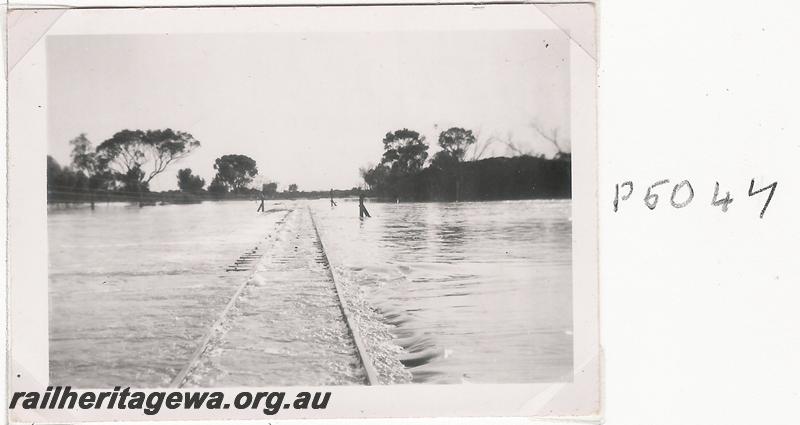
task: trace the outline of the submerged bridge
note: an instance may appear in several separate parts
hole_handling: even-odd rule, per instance
[[[197,386],[285,385],[378,384],[378,374],[346,300],[332,270],[312,212],[305,207],[287,211],[272,234],[265,237],[260,244],[245,252],[225,269],[230,273],[241,273],[243,282],[237,289],[217,319],[200,340],[198,346],[171,383],[172,387]]]

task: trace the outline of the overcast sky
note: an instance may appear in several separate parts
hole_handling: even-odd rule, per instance
[[[406,127],[426,135],[432,158],[439,132],[455,125],[480,132],[481,139],[512,136],[514,141],[531,151],[552,155],[555,149],[530,128],[533,120],[545,131],[557,130],[568,148],[569,130],[569,86],[568,39],[561,31],[479,31],[465,32],[283,33],[261,34],[49,36],[47,40],[48,76],[48,151],[60,164],[69,164],[69,140],[84,132],[96,146],[121,129],[159,129],[167,127],[191,133],[203,146],[150,183],[153,190],[175,189],[177,169],[188,167],[211,183],[214,159],[225,154],[245,154],[257,161],[261,181],[277,181],[281,190],[295,182],[301,190],[349,188],[360,184],[359,167],[378,162],[382,153],[382,139],[386,132]],[[505,154],[505,149],[497,147],[488,156]]]

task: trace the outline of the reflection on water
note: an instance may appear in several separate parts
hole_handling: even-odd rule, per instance
[[[279,212],[257,217],[253,204],[248,202],[226,202],[139,208],[117,204],[98,205],[96,210],[82,209],[50,210],[48,214],[50,319],[50,383],[87,387],[106,387],[123,384],[143,386],[167,385],[184,364],[196,345],[241,282],[241,275],[224,272],[226,266],[259,241],[283,214]]]
[[[535,382],[572,380],[571,250],[570,201],[521,201],[447,204],[369,204],[372,219],[359,220],[357,201],[343,200],[332,210],[327,200],[272,204],[270,214],[255,214],[256,205],[245,201],[143,208],[101,205],[96,209],[51,210],[48,216],[49,247],[51,383],[77,386],[166,385],[182,367],[243,279],[243,274],[224,272],[227,265],[276,229],[275,223],[286,214],[286,208],[301,209],[311,205],[329,258],[354,307],[360,309],[366,336],[373,329],[389,329],[393,346],[379,352],[398,358],[380,362],[407,368],[394,374],[393,382],[402,382],[405,375],[417,382],[440,383],[483,382]],[[239,320],[240,326],[262,326],[275,320]],[[251,355],[237,361],[242,368],[242,361],[260,362]],[[289,229],[300,237],[308,232]]]
[[[367,301],[393,329],[396,343],[406,349],[401,360],[412,373],[414,382],[453,383],[538,382],[571,380],[572,366],[571,239],[571,203],[567,201],[509,201],[505,202],[398,204],[371,203],[370,208],[373,218],[356,222],[354,218],[357,206],[344,202],[334,209],[315,204],[328,254],[338,273],[347,284],[359,287]]]

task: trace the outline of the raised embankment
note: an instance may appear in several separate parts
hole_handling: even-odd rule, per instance
[[[338,282],[332,272],[325,249],[311,211],[305,207],[289,211],[262,243],[240,256],[227,268],[230,273],[242,273],[243,281],[215,322],[198,342],[198,347],[170,384],[175,387],[192,386],[333,385],[378,383],[378,375]]]

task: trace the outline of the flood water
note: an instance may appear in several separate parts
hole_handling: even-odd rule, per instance
[[[313,265],[319,249],[311,240],[315,223],[333,274],[345,290],[341,295],[352,310],[385,383],[499,383],[571,381],[572,377],[571,208],[570,201],[517,201],[466,203],[367,203],[373,218],[359,220],[357,202],[343,199],[335,209],[326,200],[267,203],[267,213],[257,214],[254,202],[207,202],[202,204],[147,207],[100,205],[96,208],[50,209],[48,214],[50,307],[50,383],[77,387],[166,386],[181,371],[239,287],[250,279],[230,318],[209,343],[215,347],[203,362],[214,366],[195,370],[191,381],[196,385],[252,385],[329,383],[336,384],[360,383],[363,377],[340,363],[352,365],[353,349],[339,315],[325,314],[310,322],[283,315],[310,305],[307,300],[329,307],[336,300],[326,279],[327,268]],[[250,363],[279,362],[300,351],[315,353],[308,367],[273,382],[275,375],[242,374]],[[238,257],[257,246],[270,251],[248,272],[226,272]],[[225,361],[212,362],[216,354]]]

